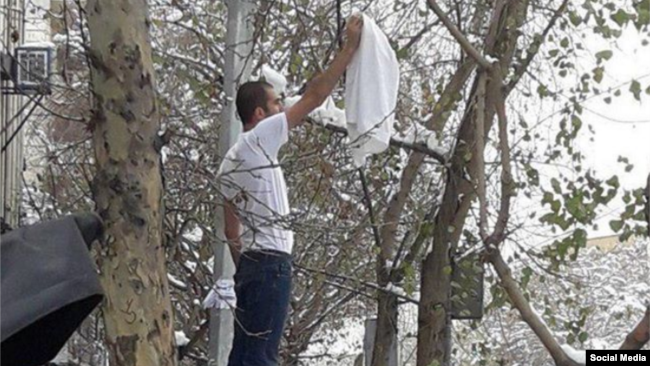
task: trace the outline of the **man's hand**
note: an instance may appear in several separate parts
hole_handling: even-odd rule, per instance
[[[346,35],[347,41],[345,47],[349,48],[350,50],[355,51],[359,47],[363,25],[363,17],[360,15],[351,15],[347,22],[346,29]]]

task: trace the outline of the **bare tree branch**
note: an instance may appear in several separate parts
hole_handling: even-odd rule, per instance
[[[440,19],[453,36],[459,43],[463,50],[484,68],[487,69],[491,68],[492,64],[477,50],[461,32],[451,21],[438,5],[435,0],[428,0],[429,6],[432,10]]]
[[[342,280],[355,282],[369,288],[387,293],[393,294],[400,299],[406,302],[415,304],[419,304],[418,300],[405,295],[395,293],[385,288],[380,287],[376,284],[365,281],[360,281],[358,278],[337,274],[328,273],[328,272],[316,269],[310,268],[294,263],[295,267],[303,271],[321,274],[329,277],[338,279]]]
[[[399,53],[409,49],[414,45],[429,31],[434,27],[439,25],[440,24],[440,20],[435,22],[434,22],[427,25],[409,40],[410,41],[397,52]]]
[[[510,214],[510,200],[514,193],[514,184],[512,176],[511,167],[510,147],[508,141],[508,123],[505,108],[505,101],[503,93],[503,79],[501,73],[501,69],[497,67],[491,70],[492,86],[490,93],[493,99],[494,104],[494,108],[497,112],[499,132],[499,142],[501,161],[501,199],[500,206],[494,232],[485,241],[485,245],[496,245],[502,242],[505,237],[505,232]]]
[[[513,278],[509,267],[502,257],[499,250],[494,247],[488,249],[487,253],[487,257],[494,267],[499,277],[501,285],[508,295],[511,302],[519,311],[523,319],[535,333],[549,352],[554,360],[557,366],[578,366],[581,365],[568,357],[546,325],[543,322],[540,317],[531,307],[528,301],[520,289],[518,284]]]
[[[476,95],[476,147],[475,152],[476,166],[477,193],[479,200],[479,235],[484,242],[487,238],[487,213],[486,194],[485,171],[484,151],[485,145],[485,107],[486,79],[487,75],[483,72],[479,79]]]

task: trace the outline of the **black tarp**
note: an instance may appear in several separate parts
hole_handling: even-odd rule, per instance
[[[2,366],[40,366],[54,358],[72,334],[103,298],[103,293],[94,264],[90,257],[87,245],[99,230],[100,222],[70,216],[65,218],[16,229],[0,237],[0,329]]]

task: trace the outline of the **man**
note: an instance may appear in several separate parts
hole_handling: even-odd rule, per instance
[[[304,94],[296,104],[284,111],[281,100],[269,84],[261,81],[244,83],[239,89],[236,100],[237,111],[243,123],[244,131],[225,157],[219,172],[221,191],[225,198],[225,233],[237,271],[235,277],[237,304],[235,315],[235,334],[228,366],[278,365],[278,350],[288,312],[292,281],[291,255],[293,244],[293,233],[284,222],[290,212],[285,180],[277,158],[280,147],[287,142],[289,130],[301,125],[306,116],[325,101],[346,69],[359,45],[362,27],[362,17],[351,16],[346,27],[346,44],[332,62],[328,69],[309,83]]]

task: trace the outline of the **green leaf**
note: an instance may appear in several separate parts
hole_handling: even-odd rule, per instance
[[[640,0],[642,1],[638,1],[634,7],[637,11],[637,12],[640,11],[644,10],[646,11],[650,11],[650,0]]]
[[[552,213],[548,213],[544,215],[539,219],[539,221],[544,223],[553,224],[556,220],[556,215]]]
[[[574,231],[575,246],[579,248],[584,247],[586,246],[587,238],[587,234],[585,230],[581,229],[576,229],[575,233]]]
[[[641,208],[632,218],[632,219],[643,222],[644,221],[645,221],[646,214],[644,210],[642,209]]]
[[[560,183],[556,178],[552,178],[551,180],[551,184],[553,189],[555,193],[560,194],[561,194],[561,190]]]
[[[397,50],[396,56],[398,60],[404,59],[408,58],[408,48],[403,48],[398,51]]]
[[[634,233],[634,231],[627,229],[620,235],[620,241],[623,242],[627,241]]]
[[[623,221],[619,220],[611,220],[609,224],[611,229],[615,232],[619,232],[622,229],[623,225]]]
[[[569,39],[566,37],[561,40],[560,45],[563,48],[567,48],[569,45]]]
[[[636,80],[633,80],[630,86],[630,87],[629,91],[632,92],[635,98],[636,99],[640,101],[641,87],[640,83]]]
[[[520,126],[524,128],[528,128],[528,125],[525,120],[520,118],[519,123]]]
[[[544,85],[542,85],[540,84],[537,89],[538,94],[543,98],[549,95],[547,87]]]
[[[580,332],[578,338],[581,343],[584,343],[588,338],[588,333],[584,332]]]
[[[580,130],[582,126],[582,122],[580,118],[576,115],[573,115],[571,118],[573,129],[574,127],[574,133],[576,133]]]
[[[629,191],[625,193],[623,197],[623,202],[627,204],[629,204],[631,201],[631,197]]]
[[[616,13],[611,16],[611,19],[615,21],[620,27],[624,26],[630,19],[630,14],[621,9],[619,9]]]
[[[637,11],[638,16],[635,25],[638,29],[643,28],[641,27],[646,26],[650,25],[650,11],[648,10],[641,9]]]
[[[571,11],[569,14],[569,17],[571,24],[577,27],[578,26],[582,23],[582,19],[575,11]]]
[[[568,241],[564,240],[560,242],[559,241],[557,248],[559,255],[563,258],[565,257],[567,253],[569,248],[569,244]]]
[[[573,216],[580,221],[583,221],[586,217],[586,209],[583,203],[580,195],[578,195],[573,197],[566,201],[566,207],[568,212]]]
[[[607,184],[615,188],[618,188],[620,185],[619,181],[617,176],[612,176],[611,178],[606,181],[606,185]]]
[[[596,53],[596,57],[599,63],[604,59],[605,60],[609,60],[613,56],[613,52],[610,50],[606,50]]]
[[[598,67],[593,70],[594,74],[594,79],[597,83],[601,83],[602,79],[603,79],[604,69],[603,67]]]

